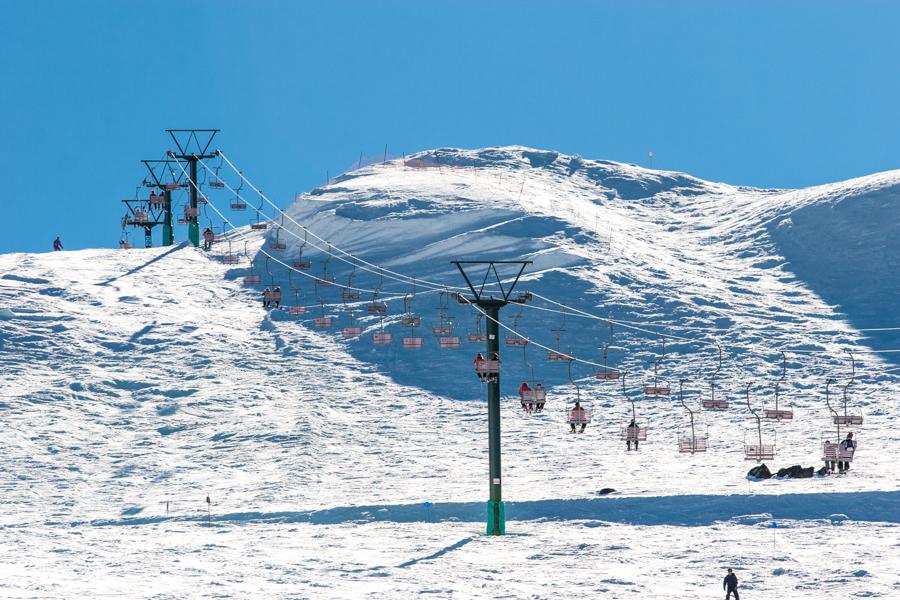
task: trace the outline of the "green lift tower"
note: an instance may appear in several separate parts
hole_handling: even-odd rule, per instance
[[[189,240],[197,248],[200,243],[200,235],[198,219],[198,201],[197,166],[198,161],[217,157],[219,152],[207,153],[214,137],[221,130],[215,129],[167,129],[178,150],[168,152],[169,156],[174,159],[185,161],[189,163],[189,179],[188,185],[189,197],[189,210],[187,214]]]

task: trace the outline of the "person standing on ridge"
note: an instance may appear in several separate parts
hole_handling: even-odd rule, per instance
[[[56,251],[61,251],[63,250],[63,246],[62,244],[59,236],[57,236],[53,242],[53,250]]]
[[[727,574],[724,579],[722,588],[726,590],[726,600],[730,600],[731,595],[733,594],[735,600],[740,600],[737,588],[738,584],[738,580],[732,569],[728,567]]]

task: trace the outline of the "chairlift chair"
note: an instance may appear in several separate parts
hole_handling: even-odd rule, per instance
[[[232,253],[232,245],[230,239],[228,242],[228,253],[224,254],[222,259],[224,264],[238,264],[240,259],[239,255]]]
[[[566,409],[566,422],[570,427],[572,432],[576,433],[576,427],[580,425],[581,429],[577,432],[583,433],[587,425],[591,423],[592,419],[592,409],[581,406],[580,389],[577,382],[572,376],[572,364],[569,362],[568,369],[569,379],[571,384],[576,388],[576,402],[572,407]]]
[[[639,449],[639,442],[645,442],[648,438],[648,425],[640,425],[640,421],[646,421],[646,419],[638,419],[636,413],[635,399],[628,394],[626,385],[627,373],[621,373],[622,391],[623,395],[631,405],[631,423],[620,428],[620,438],[626,442],[626,450],[631,452],[633,443],[635,452]]]
[[[280,240],[280,232],[281,228],[280,226],[276,228],[275,233],[276,234],[275,239],[270,243],[270,247],[275,250],[282,250],[286,249],[287,245]]]
[[[565,305],[563,305],[563,314],[562,321],[559,327],[553,330],[555,332],[556,344],[556,350],[548,351],[547,357],[549,362],[567,362],[571,363],[574,357],[571,355],[561,351],[561,334],[566,330],[565,325],[566,318]]]
[[[776,452],[776,445],[763,443],[761,423],[761,418],[755,410],[751,407],[749,393],[752,383],[747,383],[746,388],[746,401],[748,409],[756,419],[757,425],[757,433],[756,440],[752,443],[747,443],[747,431],[744,432],[744,456],[745,460],[752,460],[758,463],[767,460],[774,460]]]
[[[313,319],[314,327],[322,329],[329,328],[332,326],[332,316],[325,316],[324,309],[324,302],[320,300],[319,302],[321,307],[321,316]]]
[[[215,180],[208,183],[209,187],[220,189],[225,187],[225,183],[221,179],[219,172],[222,167],[224,159],[220,158],[220,164],[214,168],[214,172]]]
[[[374,345],[384,345],[391,344],[393,340],[392,334],[384,331],[384,322],[383,317],[380,321],[380,331],[373,333],[372,341]]]
[[[595,373],[595,378],[604,381],[611,381],[619,379],[620,375],[619,371],[614,369],[610,369],[608,365],[608,353],[610,349],[619,349],[618,347],[612,345],[612,322],[609,323],[610,337],[608,343],[604,346],[603,361],[604,366],[602,370]]]
[[[438,339],[438,344],[439,348],[444,349],[456,349],[460,348],[461,344],[459,336],[439,336]]]
[[[171,182],[169,183],[164,184],[164,189],[168,191],[172,191],[179,190],[182,186],[178,183]]]
[[[687,404],[684,399],[683,388],[684,379],[679,381],[679,399],[683,407],[688,411],[690,420],[690,434],[678,434],[678,448],[680,453],[688,453],[692,454],[706,452],[708,448],[708,443],[709,437],[708,430],[702,435],[697,434],[695,421],[694,412]]]
[[[522,346],[523,352],[523,361],[525,365],[530,371],[532,388],[527,390],[520,390],[520,400],[523,410],[528,413],[535,412],[541,412],[546,402],[546,392],[541,382],[536,380],[534,368],[527,358],[527,346]]]
[[[487,341],[487,336],[482,332],[481,322],[484,315],[479,312],[476,316],[476,321],[475,332],[473,333],[470,332],[467,337],[469,343],[476,343],[480,342],[482,343]]]
[[[779,404],[780,396],[780,385],[786,380],[786,354],[781,350],[782,360],[782,373],[781,377],[775,384],[775,408],[764,408],[764,417],[767,419],[780,421],[783,420],[792,420],[794,416],[793,410],[780,408]]]
[[[829,410],[833,413],[833,423],[836,425],[863,425],[863,416],[860,414],[850,414],[848,411],[848,395],[849,389],[855,380],[855,359],[852,353],[847,352],[851,360],[852,370],[850,379],[843,388],[843,414],[839,413],[831,407],[828,395],[828,388],[826,384],[826,399],[828,403]]]
[[[505,337],[505,344],[508,346],[525,346],[529,343],[528,339],[519,333],[519,321],[522,315],[518,314],[513,317],[513,329],[514,335]]]
[[[710,380],[710,397],[701,399],[701,408],[705,410],[718,411],[725,410],[730,407],[729,401],[725,399],[718,399],[715,397],[716,383],[716,378],[721,371],[722,367],[722,347],[716,342],[718,353],[718,365],[716,369],[712,374]]]

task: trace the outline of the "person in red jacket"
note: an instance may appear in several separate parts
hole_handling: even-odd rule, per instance
[[[527,412],[531,413],[534,407],[533,401],[535,399],[530,395],[526,400],[526,392],[531,392],[532,390],[527,382],[523,381],[519,388],[519,392],[522,405],[523,409]]]
[[[473,361],[473,365],[475,369],[477,375],[480,381],[485,381],[487,375],[484,369],[485,360],[482,354],[478,353]]]

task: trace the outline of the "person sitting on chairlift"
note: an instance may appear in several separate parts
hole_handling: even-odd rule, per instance
[[[571,423],[570,424],[572,433],[576,433],[576,425],[575,420],[582,420],[580,433],[584,432],[586,427],[585,412],[584,408],[580,406],[580,402],[576,401],[575,406],[571,409],[570,416]]]
[[[484,364],[485,360],[482,354],[478,352],[473,362],[474,367],[479,380],[483,382],[486,381],[486,373],[484,370]]]
[[[522,402],[523,409],[529,413],[533,411],[534,405],[532,401],[534,397],[530,399],[526,400],[525,396],[526,392],[531,392],[532,390],[526,381],[523,381],[519,389],[520,398]]]
[[[211,229],[212,228],[207,227],[203,233],[203,241],[204,239],[203,249],[207,251],[210,250],[214,240],[214,234]]]
[[[271,305],[273,298],[272,292],[271,292],[268,287],[264,289],[262,296],[263,296],[263,308],[267,308]]]
[[[487,375],[487,381],[491,382],[492,381],[498,381],[498,373],[491,373]],[[491,353],[491,361],[496,361],[499,368],[500,357],[498,352]]]
[[[853,439],[853,432],[848,432],[847,436],[840,444],[843,450],[848,451],[855,449],[855,442]],[[842,473],[850,469],[850,461],[839,461],[838,466],[839,472]]]
[[[627,450],[630,451],[632,442],[631,436],[633,433],[634,441],[634,449],[638,451],[638,430],[638,426],[634,417],[629,424],[626,432],[626,436]]]
[[[535,389],[535,408],[536,412],[542,411],[544,407],[545,401],[541,394],[544,390],[541,383],[537,383]]]
[[[282,297],[282,291],[280,287],[275,287],[272,293],[272,299],[276,308],[280,308],[280,304]]]

